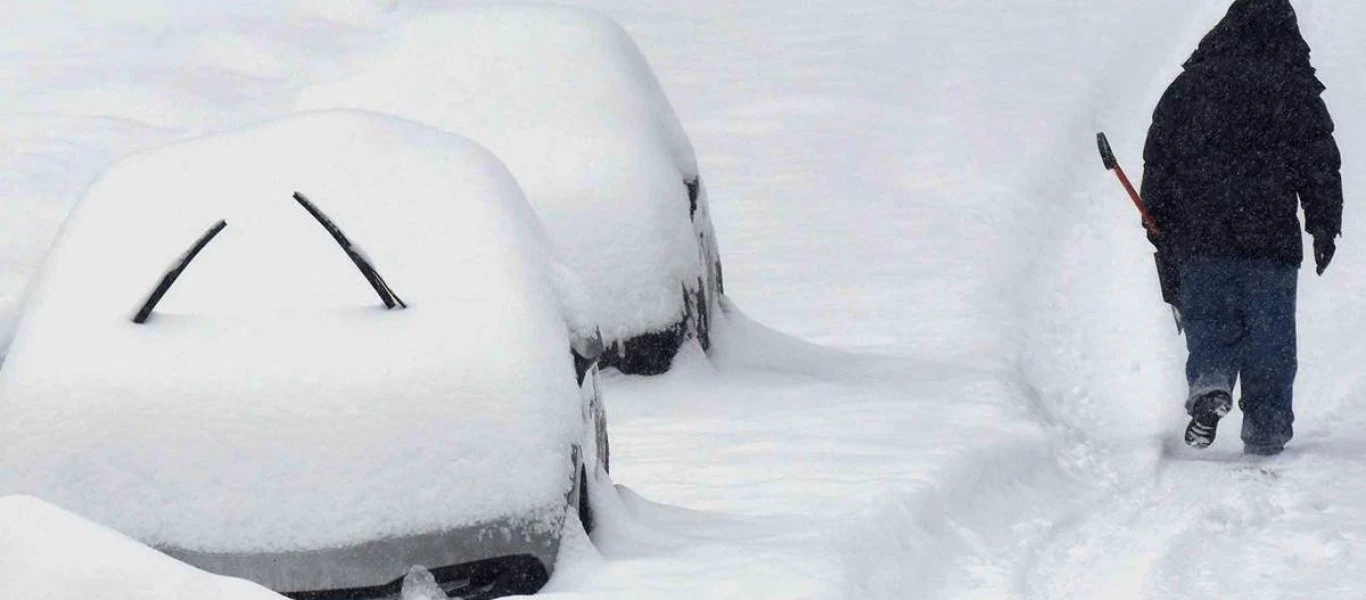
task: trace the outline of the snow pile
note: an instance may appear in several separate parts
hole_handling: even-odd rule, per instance
[[[547,243],[515,182],[497,160],[465,139],[386,116],[344,111],[306,115],[140,154],[121,162],[94,186],[68,220],[30,296],[0,382],[0,492],[38,495],[146,542],[194,550],[309,549],[449,527],[560,504],[568,487],[569,446],[582,439],[582,421],[565,320],[553,281],[564,276],[546,253]],[[410,309],[387,311],[334,240],[290,196],[302,191],[363,250]],[[167,266],[219,218],[229,225],[193,262],[143,326],[129,321]]]
[[[2,496],[0,500],[0,582],[4,598],[56,600],[88,600],[92,598],[115,598],[127,600],[282,600],[281,596],[250,582],[208,574],[181,563],[117,533],[35,498],[24,496]]]
[[[399,115],[469,137],[490,149],[513,171],[571,266],[580,273],[593,294],[594,318],[609,338],[616,339],[667,328],[682,319],[682,286],[705,278],[684,181],[698,176],[693,150],[652,72],[630,37],[611,20],[577,9],[521,6],[465,8],[415,14],[386,32],[392,43],[378,46],[358,61],[352,77],[303,91],[300,104],[304,108],[355,107]]]

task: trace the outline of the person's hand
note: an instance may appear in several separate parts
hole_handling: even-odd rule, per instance
[[[1333,234],[1321,233],[1314,236],[1313,248],[1317,274],[1322,276],[1328,267],[1332,260],[1336,251],[1336,247]]]

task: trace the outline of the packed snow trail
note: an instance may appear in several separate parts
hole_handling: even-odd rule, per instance
[[[1366,217],[1355,203],[1363,169],[1361,119],[1350,106],[1366,89],[1352,73],[1366,47],[1344,24],[1366,16],[1358,6],[1298,2],[1301,26],[1310,42],[1338,128],[1347,199],[1344,249],[1324,279],[1302,269],[1299,306],[1300,368],[1296,387],[1297,437],[1283,456],[1265,461],[1242,456],[1238,411],[1223,423],[1215,447],[1201,453],[1182,446],[1183,343],[1148,306],[1156,305],[1156,286],[1135,217],[1092,208],[1098,203],[1121,204],[1119,188],[1097,168],[1095,180],[1082,182],[1074,208],[1088,225],[1072,227],[1047,265],[1058,273],[1040,287],[1065,309],[1056,321],[1039,323],[1036,367],[1056,388],[1046,395],[1055,410],[1086,431],[1077,463],[1101,482],[1089,503],[1052,527],[1019,565],[1025,598],[1166,598],[1175,597],[1303,598],[1357,597],[1366,589],[1366,578],[1352,567],[1366,561],[1366,485],[1362,485],[1362,382],[1359,367],[1366,348],[1351,332],[1358,331],[1364,311],[1353,305],[1361,296],[1361,248],[1352,246],[1352,233],[1366,224]],[[1128,133],[1125,152],[1136,171],[1150,107],[1201,35],[1221,17],[1227,3],[1207,3],[1199,10],[1176,14],[1170,26],[1139,32],[1149,38],[1169,39],[1181,46],[1178,56],[1138,55],[1110,70],[1129,74],[1144,73],[1128,86],[1112,86],[1111,133]]]

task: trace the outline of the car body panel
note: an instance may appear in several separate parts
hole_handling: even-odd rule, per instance
[[[415,565],[436,569],[491,559],[528,555],[541,562],[549,573],[555,563],[566,506],[559,505],[521,516],[465,527],[416,535],[379,539],[339,548],[270,552],[247,552],[231,553],[203,552],[167,547],[158,548],[164,553],[209,572],[250,580],[276,591],[291,593],[380,587],[400,579]]]

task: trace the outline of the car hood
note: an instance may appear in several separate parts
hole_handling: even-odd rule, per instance
[[[579,434],[578,398],[445,364],[435,359],[357,369],[352,365],[303,368],[303,348],[283,344],[234,361],[222,353],[202,364],[219,366],[217,372],[165,371],[135,352],[109,358],[102,383],[90,372],[69,380],[47,379],[45,385],[24,386],[23,376],[10,388],[26,390],[5,395],[0,436],[0,491],[39,496],[148,543],[209,551],[321,548],[469,524],[561,502],[569,485],[570,446]],[[135,379],[111,376],[121,368],[146,375]]]

